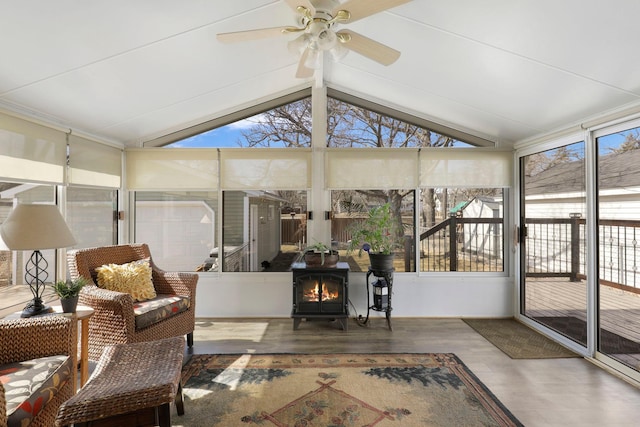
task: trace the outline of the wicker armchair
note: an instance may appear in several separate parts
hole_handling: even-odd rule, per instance
[[[69,356],[68,360],[56,373],[57,378],[53,380],[54,386],[37,389],[33,389],[29,386],[37,401],[45,401],[44,405],[28,425],[32,427],[49,427],[54,424],[59,407],[72,396],[74,391],[72,370],[77,364],[77,322],[74,316],[49,315],[24,319],[0,320],[0,366],[50,356]],[[5,387],[11,388],[11,382],[4,385],[0,382],[0,427],[6,427],[8,420]],[[37,405],[22,405],[12,413],[12,417],[22,417],[24,410],[30,408],[37,411]],[[29,376],[28,372],[24,372],[20,377],[21,389],[25,388],[24,383]],[[16,422],[27,422],[23,419]],[[13,425],[17,420],[11,420]]]
[[[75,250],[68,253],[68,265],[72,279],[82,276],[90,281],[82,290],[79,297],[79,303],[93,308],[95,312],[89,321],[89,359],[98,361],[104,348],[109,345],[150,341],[177,336],[187,335],[187,343],[190,348],[193,344],[193,333],[195,325],[195,306],[198,275],[194,273],[165,272],[154,265],[147,244],[129,244]],[[137,328],[134,311],[134,301],[129,294],[117,292],[99,288],[96,283],[96,268],[106,264],[123,264],[148,258],[151,264],[153,285],[158,295],[174,295],[189,298],[188,309],[160,320],[145,327]]]

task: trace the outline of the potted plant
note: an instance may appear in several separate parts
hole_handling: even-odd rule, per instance
[[[357,249],[360,256],[363,250],[368,252],[372,269],[376,271],[393,269],[393,264],[394,250],[400,247],[400,243],[397,224],[392,214],[390,202],[370,209],[366,219],[354,223],[349,229],[351,236],[348,251],[350,253]]]
[[[327,245],[322,242],[317,242],[312,245],[306,247],[303,251],[303,256],[307,267],[316,267],[320,266],[325,267],[335,267],[339,260],[339,254],[337,250],[333,250]]]
[[[61,305],[64,313],[75,313],[78,301],[78,297],[81,289],[87,284],[87,280],[81,276],[73,280],[58,281],[53,284],[52,287],[55,293],[60,299]]]

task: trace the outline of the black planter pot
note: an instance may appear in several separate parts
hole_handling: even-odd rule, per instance
[[[392,271],[394,267],[393,266],[394,254],[385,254],[369,253],[370,265],[371,270],[378,271]]]
[[[76,296],[76,297],[60,299],[61,306],[64,313],[75,313],[76,311],[77,306],[78,302],[78,296]]]

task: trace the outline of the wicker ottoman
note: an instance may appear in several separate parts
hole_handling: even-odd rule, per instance
[[[86,384],[79,392],[60,407],[56,421],[56,426],[122,426],[155,425],[170,427],[170,403],[175,401],[178,415],[184,414],[181,385],[180,380],[185,344],[183,337],[176,337],[156,341],[114,345],[105,348],[95,370]]]

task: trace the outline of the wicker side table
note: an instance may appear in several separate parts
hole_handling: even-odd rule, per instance
[[[156,341],[115,345],[106,347],[89,381],[77,393],[60,407],[56,421],[58,427],[73,425],[99,426],[118,425],[137,425],[150,411],[160,427],[171,427],[170,405],[174,400],[179,415],[184,414],[180,379],[185,345],[184,337],[176,337]]]

